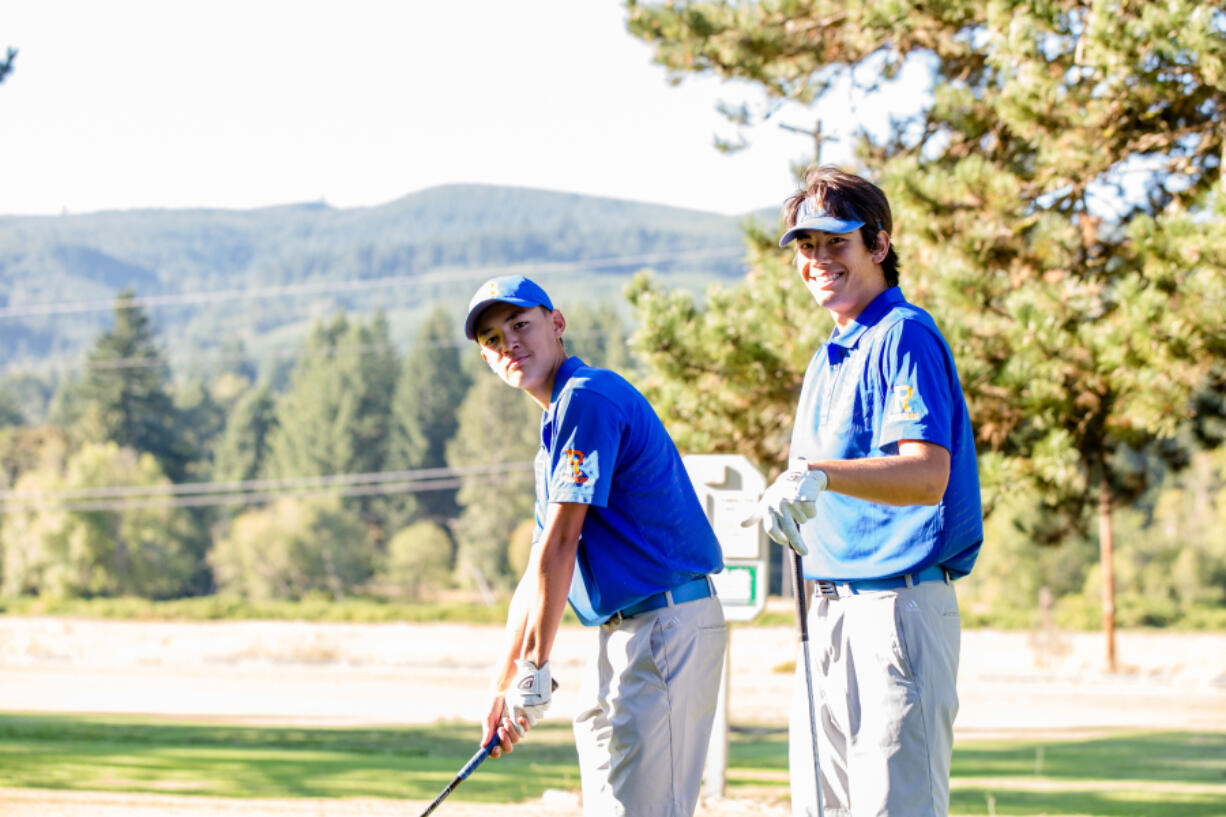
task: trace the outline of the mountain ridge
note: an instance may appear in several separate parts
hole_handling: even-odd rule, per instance
[[[736,217],[666,205],[531,188],[457,183],[426,188],[379,205],[337,208],[322,202],[303,202],[240,210],[205,208],[149,208],[51,216],[0,215],[0,342],[6,350],[0,372],[76,362],[111,319],[110,300],[128,288],[140,297],[241,290],[286,291],[284,301],[251,300],[162,306],[150,311],[155,325],[169,347],[202,349],[237,340],[255,349],[263,338],[301,335],[315,319],[341,310],[359,312],[382,308],[412,324],[412,317],[435,305],[459,310],[486,270],[572,268],[571,273],[551,272],[546,285],[559,290],[560,298],[619,299],[622,286],[648,256],[663,282],[701,291],[709,283],[743,276],[741,225],[746,218],[769,219],[763,212]],[[328,283],[403,279],[417,285],[353,291],[327,291]],[[68,314],[38,314],[38,306],[84,302],[97,307]],[[727,255],[701,257],[701,253],[725,248]]]

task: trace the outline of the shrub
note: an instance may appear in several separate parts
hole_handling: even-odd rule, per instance
[[[227,535],[217,543],[209,558],[220,591],[255,601],[278,599],[301,599],[313,593],[323,593],[338,601],[366,583],[373,572],[374,550],[360,521],[333,499],[313,500],[284,499],[269,507],[245,513],[235,519]]]
[[[378,583],[390,589],[391,594],[401,598],[418,599],[425,593],[442,589],[449,586],[454,555],[454,545],[448,531],[436,522],[420,521],[402,529],[389,540],[384,565],[378,576]]]

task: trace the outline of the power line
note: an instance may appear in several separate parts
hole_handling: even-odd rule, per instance
[[[34,366],[17,366],[11,371],[25,373],[74,371],[78,369],[111,370],[157,367],[170,364],[172,360],[183,360],[219,363],[257,361],[272,358],[280,358],[301,360],[320,357],[345,356],[392,352],[401,353],[415,349],[436,349],[466,347],[474,343],[465,339],[450,339],[399,345],[391,344],[359,344],[276,350],[272,350],[259,355],[255,354],[218,352],[209,354],[200,354],[195,350],[182,351],[172,350],[160,356],[119,358]],[[602,332],[566,333],[567,340],[583,340],[603,336]]]
[[[531,273],[540,276],[631,265],[643,265],[667,261],[725,257],[745,252],[741,246],[652,253],[581,261],[510,265],[381,277],[333,282],[324,281],[242,289],[230,289],[125,298],[14,305],[0,308],[0,319],[73,314],[111,310],[119,306],[149,308],[206,304],[242,299],[247,300],[297,295],[355,291],[456,280],[478,280],[498,275]]]
[[[136,509],[261,504],[287,497],[298,498],[326,495],[351,497],[395,493],[413,493],[457,488],[464,484],[505,484],[532,476],[532,462],[512,462],[450,468],[419,469],[409,471],[379,472],[227,482],[190,483],[148,486],[107,486],[56,491],[0,491],[0,514],[50,510],[69,512],[132,510]]]
[[[377,472],[346,473],[236,481],[193,482],[144,486],[137,485],[92,487],[51,491],[0,491],[0,501],[35,498],[58,499],[106,498],[140,495],[176,495],[304,487],[315,487],[386,482],[390,481],[465,476],[472,474],[496,473],[533,467],[531,462],[512,462],[463,466]]]

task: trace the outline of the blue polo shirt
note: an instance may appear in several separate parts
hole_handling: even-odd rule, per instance
[[[880,293],[844,331],[837,328],[812,358],[805,376],[791,441],[790,456],[814,460],[880,457],[897,454],[900,440],[921,440],[940,445],[951,453],[950,478],[943,498],[936,506],[893,506],[874,503],[828,491],[819,494],[816,517],[803,525],[802,532],[810,551],[803,561],[806,578],[844,580],[883,578],[941,565],[957,576],[971,572],[983,538],[982,515],[974,439],[952,352],[928,313],[908,303],[896,286]]]
[[[588,504],[568,600],[584,625],[598,625],[620,610],[647,597],[722,569],[722,552],[673,441],[647,400],[621,376],[608,370],[586,366],[580,358],[570,356],[557,371],[549,408],[542,414],[541,447],[536,458],[536,541],[540,539],[549,502]]]

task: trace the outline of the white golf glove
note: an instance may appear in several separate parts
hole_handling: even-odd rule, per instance
[[[801,537],[800,525],[816,516],[816,500],[818,493],[825,489],[828,483],[827,475],[821,470],[809,470],[805,460],[799,459],[790,464],[789,469],[780,475],[763,495],[754,513],[741,523],[745,527],[760,521],[764,522],[768,537],[779,544],[789,546],[803,557],[809,550]]]
[[[543,717],[550,704],[552,691],[558,686],[552,679],[548,661],[538,667],[530,660],[515,660],[516,674],[504,696],[504,716],[521,736],[527,731],[520,725],[519,718],[523,717],[531,728]]]

